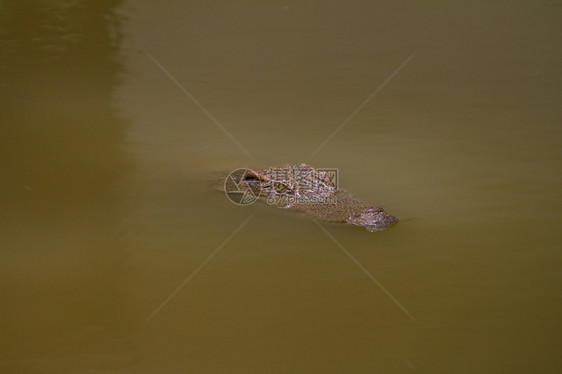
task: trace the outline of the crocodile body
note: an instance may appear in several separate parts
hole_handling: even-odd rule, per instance
[[[363,227],[372,232],[382,230],[398,221],[395,217],[386,212],[380,207],[373,206],[361,200],[345,190],[339,188],[328,171],[318,170],[307,164],[249,170],[245,169],[244,173],[238,176],[238,180],[235,181],[237,189],[241,192],[249,193],[257,199],[265,200],[268,204],[301,212],[318,219],[335,222],[344,222]],[[226,183],[224,188],[228,190]]]

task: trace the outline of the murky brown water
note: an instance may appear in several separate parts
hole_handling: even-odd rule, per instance
[[[116,2],[8,1],[0,4],[0,165],[2,180],[0,187],[0,372],[5,373],[111,373],[200,372],[212,373],[365,372],[555,372],[561,369],[561,181],[561,8],[556,1],[473,3],[387,1],[378,3],[272,2],[255,3],[156,1]],[[325,224],[325,228],[396,300],[392,299],[312,221],[262,204],[239,208],[208,186],[213,173],[243,166],[264,166],[300,162],[340,169],[340,185],[403,219],[390,230],[376,234],[350,226]],[[166,75],[150,56],[163,66],[253,155],[251,159]],[[313,151],[377,89],[376,95],[314,156]],[[413,53],[413,59],[392,75]]]

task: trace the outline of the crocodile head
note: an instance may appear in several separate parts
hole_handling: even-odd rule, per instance
[[[283,208],[292,208],[316,218],[334,222],[344,222],[363,227],[370,231],[380,231],[397,222],[397,218],[385,212],[382,208],[369,205],[348,192],[339,188],[332,180],[332,176],[328,171],[315,169],[311,166],[306,164],[252,170],[246,169],[238,181],[235,189],[250,192],[253,197],[266,200],[268,204]]]
[[[305,203],[312,200],[317,200],[321,198],[326,198],[334,195],[337,189],[335,185],[330,179],[330,175],[324,171],[317,170],[306,164],[300,164],[286,167],[276,167],[252,171],[248,170],[241,181],[241,185],[252,190],[256,195],[269,201],[285,201],[286,203],[276,204],[289,207],[295,203]]]

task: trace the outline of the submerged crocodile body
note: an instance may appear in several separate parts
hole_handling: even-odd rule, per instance
[[[382,230],[398,221],[396,217],[389,214],[380,207],[373,206],[359,199],[347,191],[338,188],[337,184],[333,179],[333,174],[328,171],[314,168],[306,164],[300,164],[290,166],[251,170],[246,169],[233,179],[225,181],[225,191],[232,191],[232,186],[240,193],[248,194],[257,199],[265,200],[268,204],[301,212],[313,217],[334,222],[344,222],[363,227],[372,232]],[[230,188],[227,183],[231,183]]]

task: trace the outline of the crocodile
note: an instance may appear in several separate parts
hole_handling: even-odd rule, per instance
[[[252,197],[256,200],[265,200],[268,204],[304,213],[309,216],[326,221],[347,223],[366,228],[369,232],[380,231],[396,223],[399,219],[384,211],[382,207],[374,206],[361,200],[349,192],[340,188],[333,179],[333,173],[325,169],[316,169],[306,164],[284,166],[259,169],[239,169],[238,173],[231,173],[224,182],[224,191],[235,191]]]

